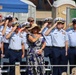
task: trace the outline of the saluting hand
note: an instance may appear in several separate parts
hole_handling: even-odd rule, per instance
[[[12,29],[13,32],[16,30],[17,26],[14,26]]]
[[[24,27],[23,27],[18,31],[20,32],[26,28]]]
[[[5,22],[5,26],[7,26],[9,21],[10,20],[6,20]]]
[[[54,25],[54,27],[56,27],[58,23],[57,21]]]
[[[44,24],[45,28],[48,24],[48,22]]]
[[[5,24],[8,24],[9,20],[6,20]]]
[[[56,27],[57,25],[57,21],[52,27],[52,29]]]

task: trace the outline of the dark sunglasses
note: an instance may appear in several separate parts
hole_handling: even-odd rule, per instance
[[[32,22],[34,22],[34,20],[29,21]]]
[[[63,24],[65,23],[59,22],[57,23],[59,24]]]

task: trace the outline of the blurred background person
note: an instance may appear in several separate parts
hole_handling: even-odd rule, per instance
[[[2,26],[4,24],[4,20],[2,14],[0,14],[0,30]]]
[[[6,39],[6,36],[12,29],[13,17],[11,15],[7,15],[5,18],[5,22],[7,19],[8,21],[5,34],[3,37],[4,50],[5,57],[8,58],[9,57],[8,52],[9,40],[10,39]]]
[[[51,64],[53,64],[52,57],[52,39],[50,35],[46,36],[48,35],[45,34],[48,29],[52,27],[52,25],[53,19],[51,17],[49,18],[44,19],[44,25],[42,27],[40,32],[44,35],[45,40],[46,44],[46,47],[44,49],[44,55],[45,57],[49,57],[50,63]]]
[[[52,36],[52,45],[53,45],[53,48],[52,48],[53,50],[52,50],[52,53],[53,53],[52,55],[53,55],[53,65],[67,65],[68,64],[68,58],[67,57],[68,56],[68,36],[66,32],[64,29],[62,29],[62,23],[63,23],[63,21],[62,18],[59,17],[56,18],[56,17],[54,21],[55,21],[55,24],[51,28],[47,30],[46,35],[50,34]],[[53,74],[52,75],[61,75],[62,74],[62,72],[67,72],[67,67],[53,67]],[[54,29],[54,30],[53,29]],[[52,31],[53,30],[53,31]]]
[[[69,53],[68,51],[69,55],[68,58],[69,56],[69,61],[70,65],[76,65],[76,18],[74,18],[73,17],[72,21],[71,25],[72,23],[71,29],[70,27],[67,31],[69,39],[69,48],[70,46],[69,51]],[[70,69],[70,73],[72,73],[72,68],[76,66],[71,66]]]
[[[27,54],[28,46],[27,39],[27,35],[29,31],[28,32],[28,28],[30,28],[30,23],[28,22],[26,22],[22,24],[20,31],[21,31],[21,35],[24,39],[25,43],[25,53]],[[27,56],[28,55],[26,55],[26,56]]]
[[[8,22],[8,21],[7,19],[4,25],[4,27],[2,31],[0,31],[0,61],[2,57],[3,58],[5,55],[4,56],[4,52],[3,39],[4,34],[5,36],[6,29]]]
[[[25,54],[24,41],[24,40],[21,36],[19,31],[20,27],[19,29],[19,24],[16,24],[10,32],[6,35],[6,39],[9,39],[9,49],[8,53],[9,55],[9,59],[10,65],[15,65],[16,62],[20,62],[21,63],[22,62],[22,58],[24,58]],[[14,67],[10,67],[10,75],[15,75],[15,68]]]
[[[27,21],[30,23],[30,28],[32,25],[33,23],[34,25],[34,18],[32,17],[28,17]]]

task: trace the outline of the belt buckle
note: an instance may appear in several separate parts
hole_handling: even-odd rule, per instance
[[[18,52],[21,50],[16,50]]]
[[[52,47],[51,45],[50,48]]]
[[[63,48],[61,47],[60,47],[61,49]]]
[[[59,47],[62,49],[64,47]]]
[[[19,50],[16,51],[19,52]]]

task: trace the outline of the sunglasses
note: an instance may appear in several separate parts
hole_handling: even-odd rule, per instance
[[[57,23],[59,24],[63,24],[65,23],[59,22]]]
[[[32,22],[34,22],[34,20],[29,21]]]

